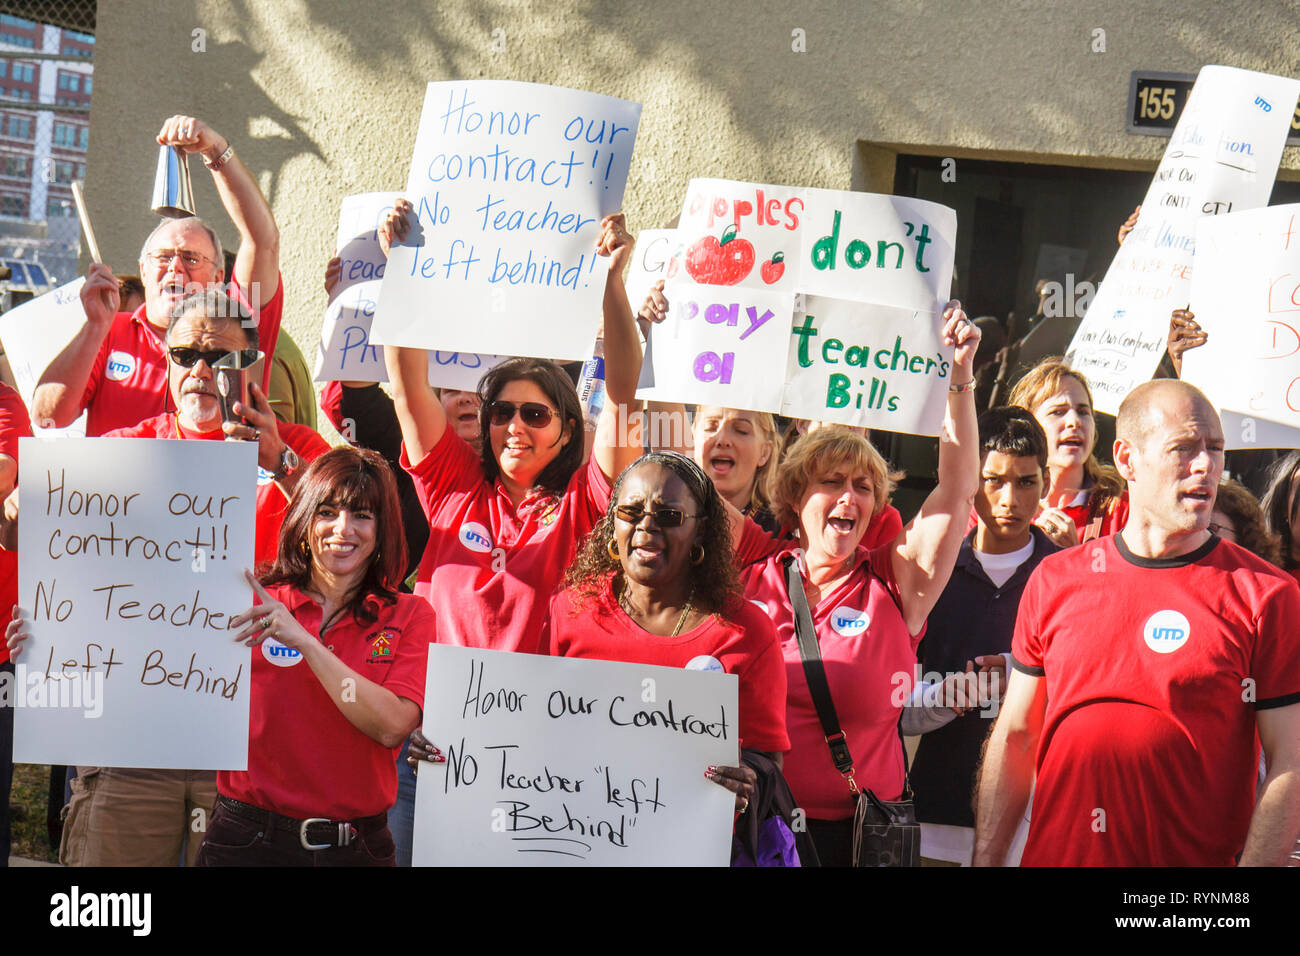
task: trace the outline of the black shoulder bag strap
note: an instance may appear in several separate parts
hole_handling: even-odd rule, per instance
[[[787,591],[794,613],[795,631],[806,681],[836,768],[848,783],[851,793],[857,795],[859,790],[853,775],[853,760],[835,710],[802,580],[793,554],[783,559]],[[900,716],[898,731],[904,759],[905,773],[904,798],[910,799],[910,775]],[[874,794],[869,795],[876,802]]]

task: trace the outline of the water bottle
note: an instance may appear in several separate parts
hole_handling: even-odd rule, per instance
[[[602,337],[598,337],[595,342],[592,356],[584,363],[578,385],[578,393],[584,419],[584,428],[589,431],[595,431],[597,421],[605,404],[606,397],[605,382],[605,367]]]

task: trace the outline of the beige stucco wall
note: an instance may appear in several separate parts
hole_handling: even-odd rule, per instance
[[[404,186],[426,81],[482,77],[556,83],[640,101],[644,111],[625,204],[633,229],[662,225],[676,214],[688,179],[705,176],[845,188],[892,188],[890,155],[860,143],[944,156],[1152,168],[1166,141],[1124,132],[1124,112],[1131,69],[1193,72],[1210,62],[1300,76],[1298,21],[1292,4],[1224,4],[1207,2],[928,2],[698,3],[670,0],[647,2],[377,2],[369,0],[100,0],[87,183],[89,205],[105,254],[116,268],[133,271],[140,241],[153,223],[148,208],[159,126],[173,112],[193,113],[224,132],[262,183],[281,227],[287,327],[311,356],[324,303],[320,277],[332,245],[339,200],[348,193]],[[233,241],[207,171],[193,162],[198,210]],[[1106,53],[1092,53],[1092,29],[1105,29]],[[792,52],[792,30],[806,31],[806,53]],[[206,52],[193,52],[193,30],[206,30]],[[1300,170],[1300,153],[1287,149],[1283,169]],[[504,51],[494,50],[493,30],[504,29]]]

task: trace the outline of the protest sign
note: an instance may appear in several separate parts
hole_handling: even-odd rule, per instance
[[[943,324],[932,309],[916,310],[816,296],[801,296],[802,308],[796,308],[788,362],[790,371],[782,409],[784,415],[935,437],[942,429],[954,349],[943,345],[940,333]]]
[[[1201,220],[1198,224],[1190,301],[1197,321],[1208,334],[1205,345],[1185,352],[1181,377],[1202,389],[1224,418],[1226,448],[1300,447],[1300,204],[1238,212]]]
[[[506,81],[453,81],[428,84],[406,194],[416,208],[412,235],[391,250],[373,329],[374,343],[448,350],[577,359],[587,356],[599,325],[608,261],[594,254],[602,217],[619,211],[640,115],[639,104],[576,90]]]
[[[798,292],[937,312],[949,299],[956,238],[956,211],[938,204],[904,197],[817,189],[805,190],[805,203],[800,240],[800,262],[796,288]]]
[[[679,278],[681,282],[712,286],[738,286],[790,293],[798,290],[800,228],[808,189],[711,179],[695,179],[690,182],[676,232],[683,248]]]
[[[423,764],[417,779],[413,857],[416,865],[594,865],[599,866],[728,865],[735,795],[704,777],[706,766],[737,764],[737,678],[733,675],[646,665],[516,654],[434,644],[429,649],[423,732],[448,757],[445,765]]]
[[[333,291],[322,325],[322,335],[315,376],[316,381],[388,381],[381,347],[371,344],[371,329],[386,263],[378,238],[378,229],[401,194],[393,192],[376,192],[346,197],[342,202],[336,246],[341,261],[339,282]],[[508,356],[430,351],[429,383],[436,386],[466,390],[473,390],[482,374]]]
[[[1300,88],[1298,80],[1227,67],[1207,66],[1202,69],[1143,202],[1139,221],[1117,253],[1067,352],[1066,361],[1089,379],[1096,409],[1113,415],[1128,392],[1151,377],[1165,349],[1171,311],[1188,305],[1197,219],[1265,205],[1270,194]]]
[[[257,446],[253,443],[94,438],[51,442],[24,438],[20,444],[19,605],[29,613],[31,635],[17,664],[13,688],[16,711],[14,758],[17,762],[154,768],[245,769],[247,760],[250,669],[249,649],[232,642],[228,619],[254,603],[242,573],[253,558]]]
[[[32,408],[35,388],[50,363],[82,328],[86,320],[79,294],[85,277],[79,278],[18,306],[0,316],[0,339],[14,376],[16,388],[28,409]],[[75,423],[63,429],[36,428],[41,437],[80,437],[85,435],[86,418],[84,413]]]
[[[671,307],[665,320],[652,329],[653,348],[648,350],[645,360],[650,366],[653,386],[638,389],[638,397],[652,400],[717,405],[743,409],[779,411],[785,378],[787,347],[794,295],[746,287],[733,288],[681,283],[675,279],[664,288]]]
[[[638,313],[652,286],[660,280],[669,280],[679,273],[683,248],[675,230],[669,229],[647,229],[638,233],[636,247],[625,280],[625,286],[632,311]]]

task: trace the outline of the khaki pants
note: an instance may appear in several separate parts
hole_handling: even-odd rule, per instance
[[[185,865],[192,866],[217,797],[215,771],[80,767],[72,785],[72,798],[66,810],[59,860],[66,866],[178,866],[184,853]]]

